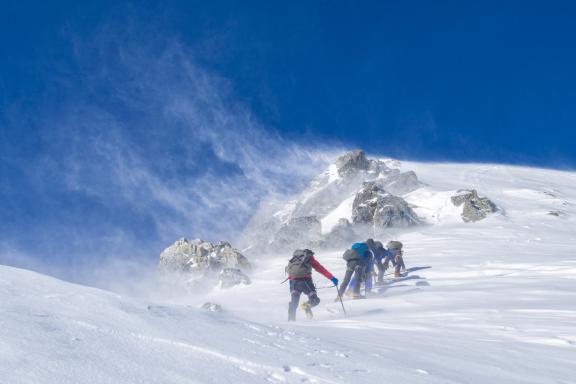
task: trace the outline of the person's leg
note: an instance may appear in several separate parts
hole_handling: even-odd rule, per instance
[[[401,272],[399,271],[404,270],[406,269],[405,266],[402,255],[397,257],[396,267],[396,271]]]
[[[362,265],[359,265],[354,268],[354,276],[356,280],[356,284],[353,287],[353,291],[355,296],[359,296],[360,295],[360,291],[361,283],[363,282],[364,268],[366,268]]]
[[[404,264],[401,256],[397,256],[395,262],[396,260],[395,269],[395,277],[399,277],[400,275],[401,270]]]
[[[384,268],[383,263],[383,259],[381,258],[375,260],[376,266],[378,271],[377,278],[378,283],[382,283],[383,281],[383,277],[385,269]]]
[[[341,297],[345,292],[349,284],[351,279],[354,272],[354,269],[352,269],[349,267],[348,267],[345,274],[344,278],[340,285],[339,289],[339,293]]]
[[[307,304],[309,304],[311,308],[312,307],[317,306],[320,302],[320,300],[315,289],[315,287],[311,279],[309,280],[304,280],[303,282],[304,284],[303,293],[307,295],[308,296],[308,300]]]
[[[366,294],[370,294],[372,289],[372,282],[373,284],[372,277],[372,270],[370,266],[370,270],[368,270],[365,274],[365,283],[364,281],[365,286],[365,290]]]
[[[347,294],[352,294],[354,288],[358,282],[357,283],[357,278],[355,274],[352,274],[352,277],[348,285]]]
[[[289,321],[293,321],[295,320],[296,312],[300,298],[301,292],[298,282],[300,282],[297,280],[290,280],[290,286],[291,300],[289,304],[289,314],[288,319]]]

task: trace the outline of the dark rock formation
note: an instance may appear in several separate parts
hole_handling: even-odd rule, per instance
[[[358,173],[358,171],[365,171],[369,170],[371,164],[362,150],[357,150],[345,154],[337,159],[336,164],[338,171],[339,176],[346,177],[354,175]]]
[[[354,201],[352,217],[355,224],[372,224],[376,228],[399,227],[406,227],[420,224],[419,218],[409,205],[401,198],[390,194],[375,182],[364,183],[362,190],[358,192]]]
[[[249,272],[251,268],[249,261],[236,249],[226,242],[222,242],[214,244],[200,240],[190,240],[183,238],[164,250],[160,256],[159,267],[160,272],[169,275],[173,275],[183,280],[188,288],[195,289],[213,287],[221,280],[222,273],[227,274],[226,270],[231,269],[237,270],[241,273]],[[229,286],[230,279],[226,279],[226,286]]]
[[[488,214],[496,212],[498,207],[486,197],[479,197],[476,190],[459,190],[457,195],[451,197],[452,203],[456,206],[464,205],[462,215],[461,215],[464,222],[475,222],[486,218]]]

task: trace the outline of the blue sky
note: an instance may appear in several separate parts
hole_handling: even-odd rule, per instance
[[[211,240],[234,238],[262,197],[293,193],[344,148],[362,148],[373,154],[428,161],[496,162],[573,169],[576,164],[575,134],[576,66],[576,8],[567,2],[489,2],[367,1],[294,1],[290,2],[220,1],[58,2],[4,1],[0,18],[0,262],[48,271],[53,266],[69,271],[67,278],[81,279],[82,267],[121,259],[154,263],[161,249],[180,236],[201,237]]]

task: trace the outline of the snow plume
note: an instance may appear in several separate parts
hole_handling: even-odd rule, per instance
[[[191,49],[175,39],[156,37],[149,31],[143,35],[133,27],[114,28],[106,27],[90,38],[71,38],[71,50],[74,54],[73,65],[54,63],[54,72],[46,94],[36,111],[28,111],[27,128],[38,138],[33,159],[19,159],[19,166],[32,188],[27,193],[39,213],[35,221],[16,223],[12,229],[13,237],[1,239],[3,243],[20,244],[25,251],[39,254],[46,264],[61,263],[68,271],[62,274],[68,278],[73,271],[87,265],[101,266],[104,260],[122,261],[124,271],[129,260],[137,261],[136,265],[154,265],[162,249],[183,236],[208,240],[234,240],[262,199],[275,195],[288,195],[301,189],[310,178],[337,155],[337,150],[287,140],[261,124],[242,101],[236,100],[232,84],[198,64]]]

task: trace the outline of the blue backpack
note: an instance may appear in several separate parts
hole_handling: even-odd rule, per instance
[[[354,243],[351,248],[353,250],[357,252],[359,256],[363,259],[365,259],[368,257],[369,253],[368,254],[369,249],[367,245],[364,243]]]

